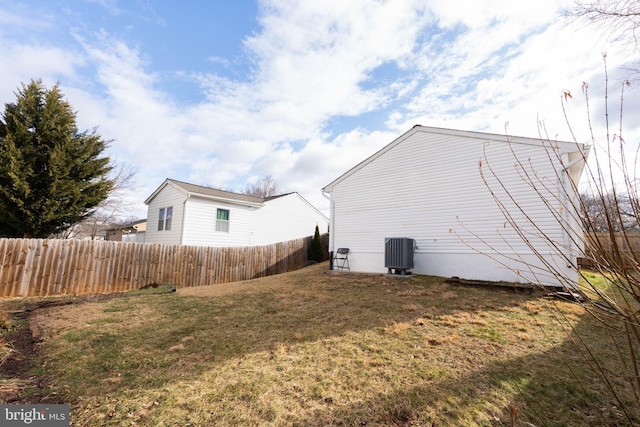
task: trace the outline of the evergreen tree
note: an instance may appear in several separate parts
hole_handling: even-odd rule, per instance
[[[5,111],[0,117],[0,237],[46,237],[65,229],[89,216],[97,205],[108,196],[113,184],[107,175],[111,169],[109,157],[101,156],[107,144],[95,130],[79,132],[76,123],[76,115],[59,90],[58,85],[49,90],[40,81],[32,81],[27,85],[23,84],[16,94],[17,102],[5,104]]]
[[[319,262],[323,261],[324,258],[323,253],[322,243],[321,239],[318,225],[316,225],[315,230],[314,237],[310,245],[309,250],[308,259]]]

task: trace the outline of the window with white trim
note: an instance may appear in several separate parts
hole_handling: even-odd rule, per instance
[[[172,214],[173,207],[159,208],[158,225],[158,231],[167,231],[171,230]]]
[[[216,231],[227,232],[229,232],[229,210],[223,209],[219,209],[218,207],[217,211],[216,222]]]

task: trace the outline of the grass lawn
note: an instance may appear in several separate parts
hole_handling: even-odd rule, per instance
[[[619,359],[608,334],[580,305],[507,290],[446,284],[442,278],[419,276],[409,278],[330,272],[326,263],[290,273],[244,282],[208,287],[182,289],[173,294],[128,296],[112,300],[36,310],[30,321],[44,333],[37,356],[40,369],[71,408],[73,425],[219,426],[327,426],[430,425],[439,426],[556,426],[633,425],[623,415],[623,407],[634,408],[631,390],[621,378],[614,378],[612,386],[618,388],[622,399],[616,401],[592,370],[573,341],[578,337],[584,339],[609,373],[618,372]],[[640,423],[637,411],[627,408],[635,423]]]

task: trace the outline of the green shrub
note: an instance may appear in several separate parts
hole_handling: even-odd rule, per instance
[[[316,225],[315,230],[314,236],[309,248],[308,259],[312,261],[322,262],[324,259],[323,248],[318,225]]]

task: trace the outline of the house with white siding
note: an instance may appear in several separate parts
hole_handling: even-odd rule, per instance
[[[338,248],[349,248],[348,257],[351,271],[384,273],[390,271],[385,264],[389,261],[390,239],[407,238],[412,244],[412,273],[473,280],[530,283],[565,287],[579,278],[576,260],[581,248],[580,220],[572,206],[578,196],[575,192],[589,147],[581,144],[421,126],[417,125],[324,187],[322,191],[330,200],[330,251],[336,252]]]
[[[255,246],[264,245],[311,236],[318,224],[321,233],[327,233],[329,219],[296,192],[265,198],[256,197],[183,182],[167,178],[145,201],[148,206],[147,225],[145,243],[155,243],[185,245],[226,247],[235,246]]]

